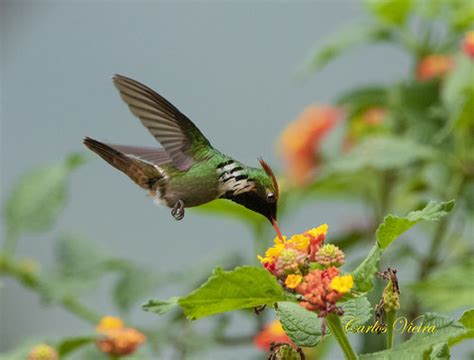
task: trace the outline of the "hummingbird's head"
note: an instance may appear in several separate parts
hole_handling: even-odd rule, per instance
[[[249,191],[233,194],[231,199],[247,208],[264,216],[275,226],[277,215],[277,204],[279,196],[279,190],[277,181],[275,176],[269,165],[261,158],[259,160],[262,169],[254,169],[253,167],[250,175],[253,183],[253,185]]]

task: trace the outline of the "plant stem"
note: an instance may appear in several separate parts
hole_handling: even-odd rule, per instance
[[[21,263],[10,260],[8,256],[0,253],[0,274],[5,274],[17,279],[20,282],[26,287],[38,293],[41,293],[43,286],[43,282],[36,272],[21,265]],[[100,319],[100,315],[71,296],[63,296],[57,299],[64,308],[87,322],[94,324],[98,323]]]
[[[396,310],[394,310],[386,312],[387,335],[387,349],[391,349],[393,346],[394,333],[393,332],[393,326],[396,318],[397,312]]]
[[[354,351],[343,329],[339,316],[331,313],[326,316],[326,321],[331,333],[336,339],[344,353],[347,360],[357,360],[358,358],[357,354]]]

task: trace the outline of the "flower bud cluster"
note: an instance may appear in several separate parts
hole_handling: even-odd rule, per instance
[[[324,224],[300,234],[295,234],[289,240],[285,237],[275,239],[273,247],[267,249],[264,257],[258,256],[262,264],[287,290],[301,295],[301,305],[310,311],[327,311],[334,308],[335,304],[352,288],[353,283],[351,275],[341,276],[338,268],[344,264],[344,253],[336,246],[332,244],[324,244],[328,226]]]

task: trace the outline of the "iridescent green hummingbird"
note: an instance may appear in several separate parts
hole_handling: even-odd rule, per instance
[[[162,146],[162,148],[153,148],[106,144],[87,137],[83,143],[110,164],[127,175],[139,186],[149,191],[149,195],[158,202],[169,207],[174,218],[180,221],[184,216],[185,208],[198,206],[219,198],[229,199],[265,217],[278,229],[276,221],[277,205],[279,193],[276,177],[267,163],[259,159],[261,168],[249,167],[216,150],[191,120],[163,97],[148,87],[132,79],[117,74],[113,80],[122,98],[133,114],[139,118],[142,123]]]

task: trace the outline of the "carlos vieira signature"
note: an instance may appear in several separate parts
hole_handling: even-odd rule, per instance
[[[423,321],[424,315],[421,315],[409,321],[406,317],[400,317],[395,320],[392,326],[393,332],[406,333],[434,333],[437,329],[435,325],[429,324],[424,324]],[[345,326],[345,331],[353,333],[369,333],[382,334],[387,332],[387,325],[382,323],[377,320],[372,324],[368,325],[360,325],[360,320],[356,316],[350,317]]]

